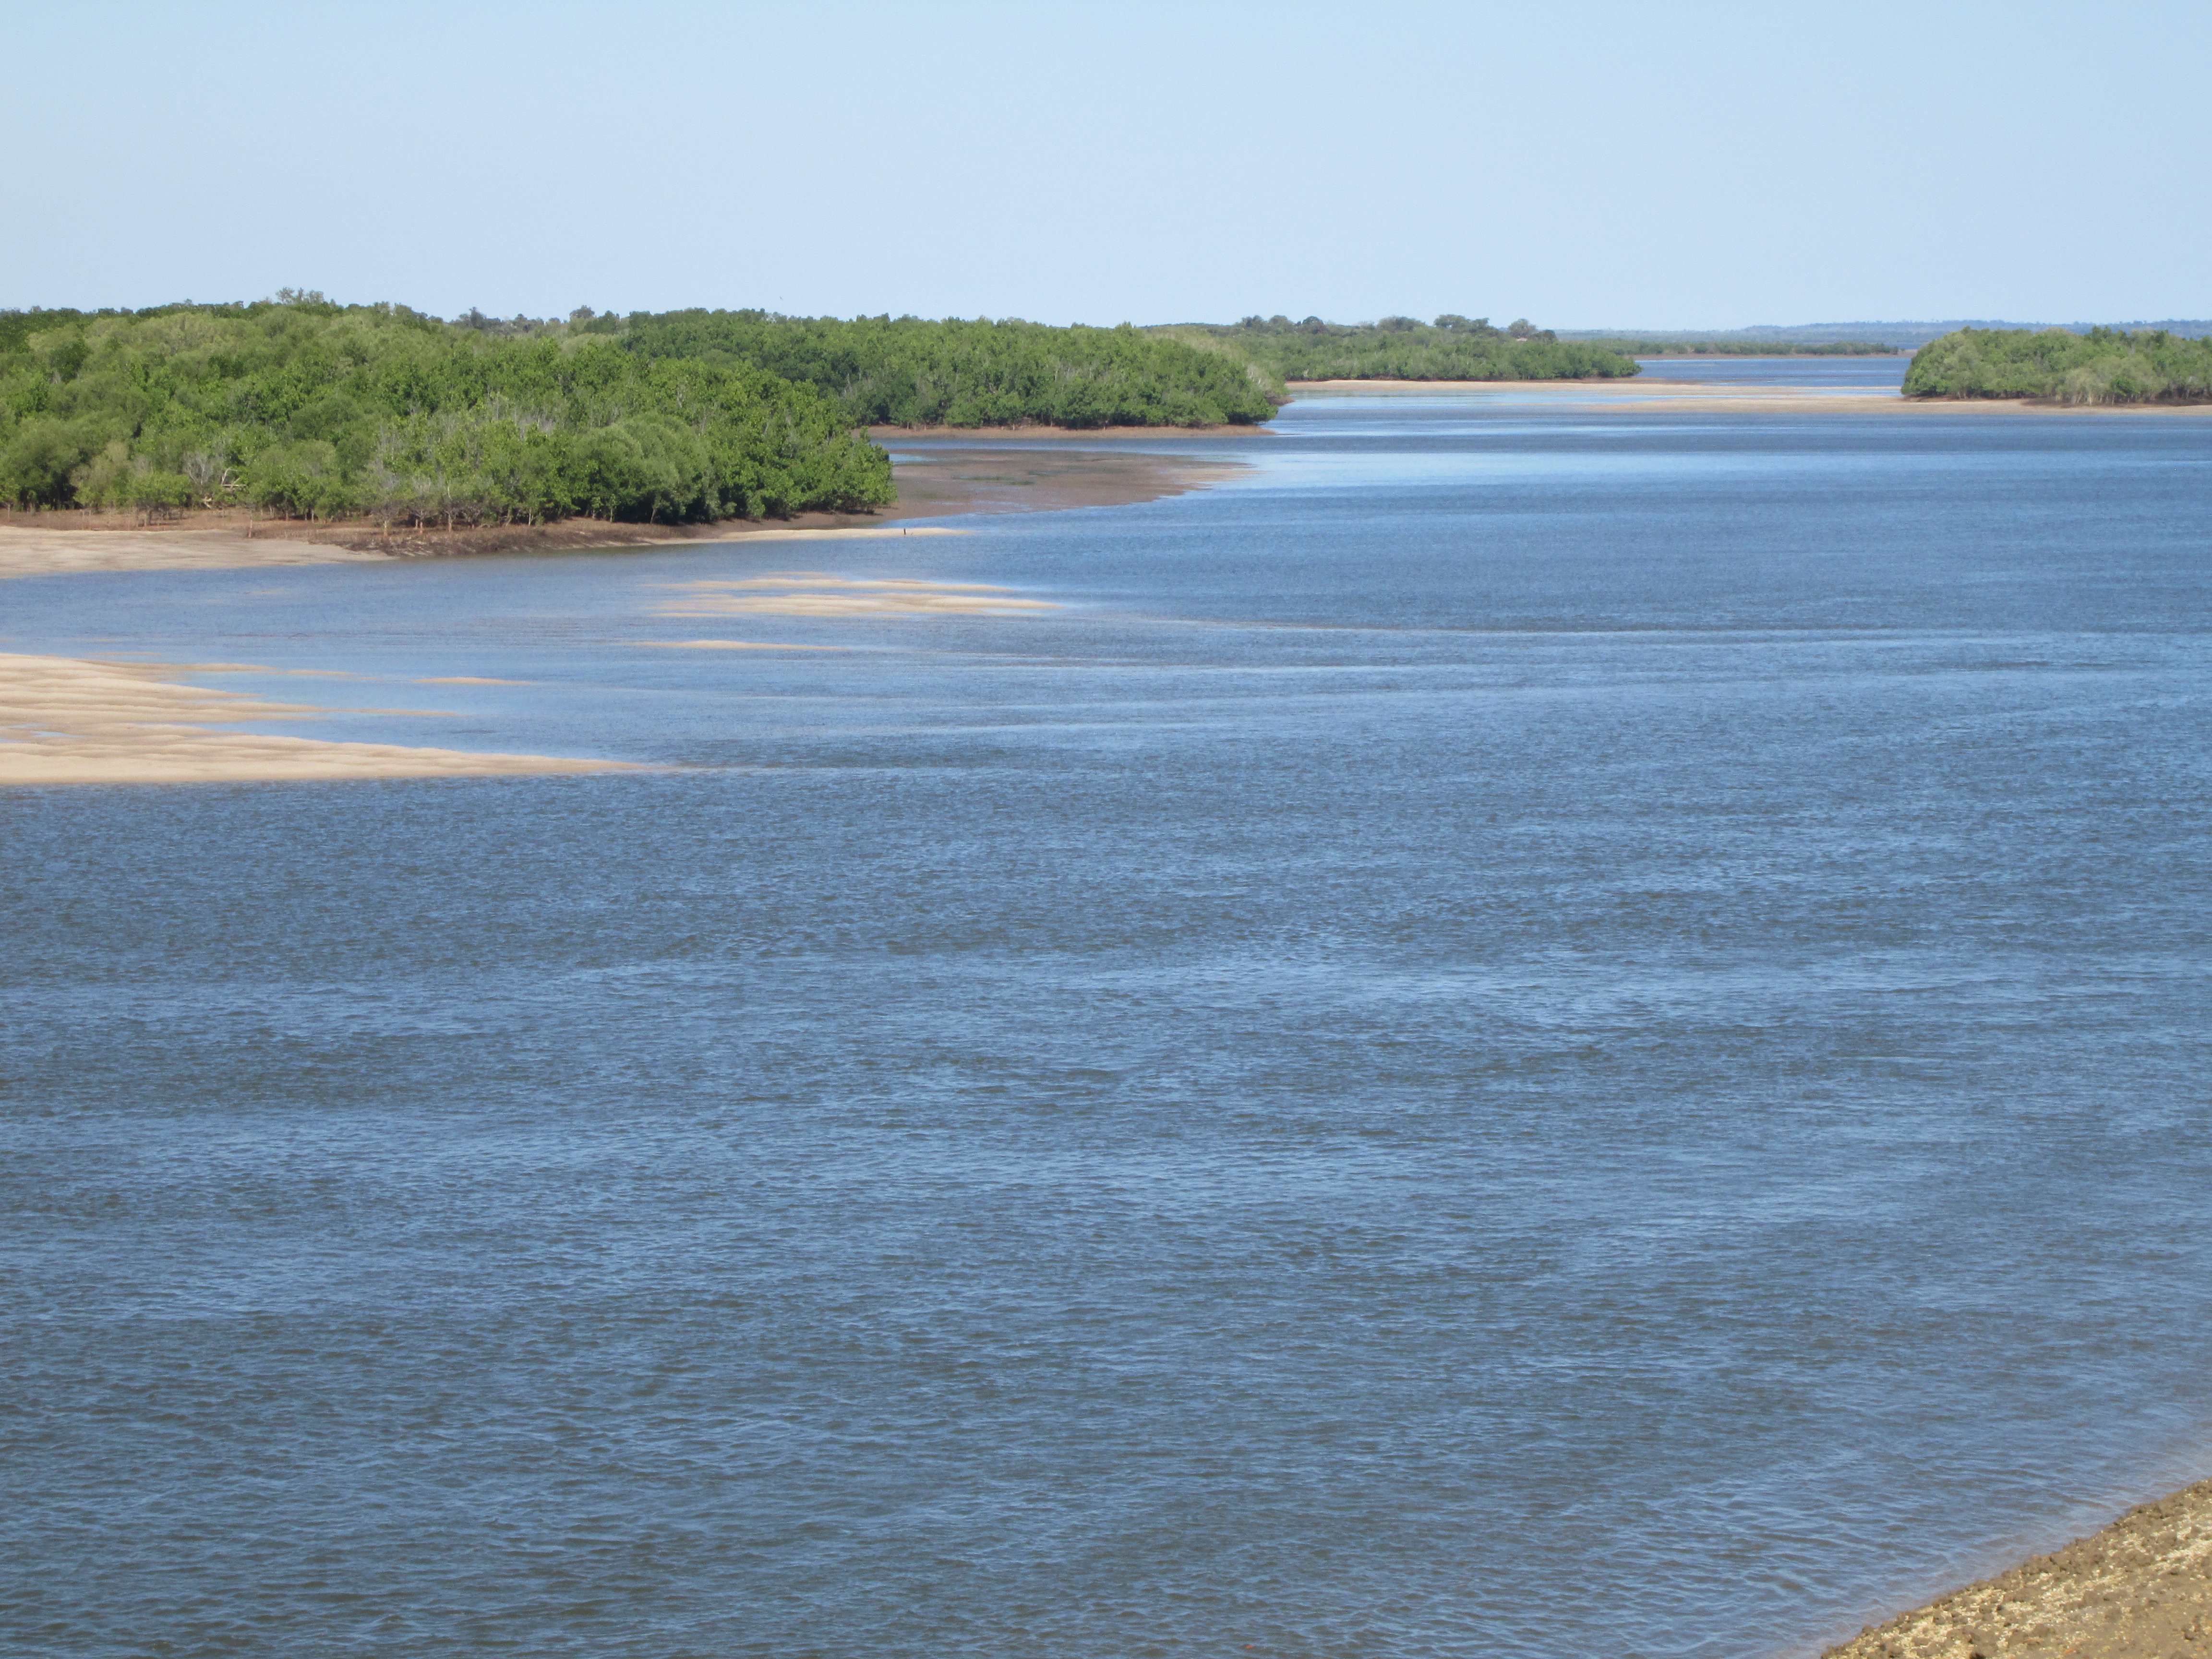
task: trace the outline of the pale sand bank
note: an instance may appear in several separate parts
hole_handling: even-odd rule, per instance
[[[1590,414],[1674,413],[2023,413],[2049,415],[2212,415],[2212,405],[2069,405],[2031,399],[1909,399],[1891,392],[1826,392],[1809,388],[1674,380],[1428,381],[1388,380],[1287,382],[1293,394],[1395,396],[1478,392],[1548,395]]]
[[[14,525],[0,525],[0,580],[37,574],[154,569],[211,569],[345,562],[386,562],[384,555],[273,537],[248,538],[234,530],[160,529],[156,530],[86,529],[47,530]]]
[[[2130,1511],[2106,1529],[1984,1582],[1960,1589],[1828,1650],[1824,1659],[2172,1659],[2212,1653],[2212,1480]]]
[[[534,775],[642,769],[626,763],[261,735],[206,729],[232,723],[314,718],[326,711],[171,682],[161,678],[180,667],[0,653],[0,785],[223,782]]]
[[[1014,590],[985,584],[933,582],[910,579],[852,579],[823,573],[786,572],[751,579],[651,585],[683,596],[655,605],[650,614],[674,617],[739,615],[824,617],[897,617],[1036,614],[1065,608],[1052,602],[1011,597]]]

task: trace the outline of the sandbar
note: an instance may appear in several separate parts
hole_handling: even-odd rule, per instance
[[[0,653],[0,786],[282,781],[542,775],[647,769],[622,763],[295,738],[209,729],[234,723],[316,718],[331,711],[175,683],[162,677],[185,671],[185,666]]]
[[[2212,1480],[2130,1510],[2096,1534],[1935,1601],[1828,1650],[1823,1659],[2011,1659],[2033,1654],[2039,1659],[2166,1659],[2212,1648]]]
[[[1015,590],[988,584],[935,582],[912,579],[857,579],[817,572],[787,572],[741,580],[652,584],[677,596],[652,606],[652,614],[674,618],[741,615],[854,617],[1030,615],[1064,609],[1054,602],[1018,597]]]
[[[381,561],[381,555],[279,536],[249,537],[235,527],[135,529],[75,528],[87,515],[54,514],[42,516],[71,524],[68,528],[48,528],[16,523],[0,525],[0,580],[40,574],[153,569],[210,569]]]
[[[1327,396],[1413,396],[1424,394],[1491,392],[1553,397],[1558,404],[1592,414],[1670,413],[1851,414],[2007,413],[2095,415],[2154,414],[2212,415],[2212,406],[2199,404],[2065,404],[2041,398],[1906,398],[1896,393],[1653,379],[1430,381],[1378,379],[1290,382],[1291,392]]]

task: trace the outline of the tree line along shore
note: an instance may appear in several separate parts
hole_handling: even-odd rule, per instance
[[[475,313],[450,323],[398,305],[337,306],[317,294],[288,291],[256,304],[166,306],[134,313],[0,312],[0,500],[18,507],[120,507],[154,518],[191,508],[248,507],[289,519],[361,519],[405,527],[539,524],[574,517],[668,525],[867,510],[895,501],[889,454],[866,431],[870,425],[1235,426],[1267,421],[1285,398],[1278,382],[1242,361],[1133,329],[1053,328],[1021,322],[781,319],[751,311],[496,322]]]
[[[284,291],[270,301],[97,312],[0,311],[0,500],[19,508],[109,507],[155,519],[192,508],[246,507],[287,518],[450,529],[577,519],[668,525],[871,510],[895,500],[889,456],[867,428],[1234,428],[1268,421],[1296,381],[1326,380],[1540,380],[1621,379],[1640,372],[1635,355],[1751,355],[1731,342],[1566,338],[1520,319],[1504,327],[1456,314],[1349,325],[1252,315],[1237,324],[1063,328],[1018,320],[787,317],[754,309],[601,315],[582,307],[563,319],[434,318],[398,304],[338,305],[313,292]],[[2085,404],[2195,400],[2212,396],[2212,343],[2159,331],[1965,330],[1923,348],[1904,384],[1910,398],[2039,398]],[[1889,349],[1875,343],[1837,342],[1824,349],[1849,356]]]

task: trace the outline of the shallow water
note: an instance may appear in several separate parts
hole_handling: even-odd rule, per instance
[[[3,1642],[34,1653],[1126,1654],[1747,1656],[1801,1650],[2208,1468],[2212,1336],[2204,1006],[2210,421],[2191,417],[1603,416],[1480,398],[1302,403],[1266,438],[1188,447],[1258,463],[1238,483],[1151,506],[972,521],[972,538],[13,582],[0,589],[9,649],[123,653],[367,676],[219,675],[205,683],[380,710],[283,731],[673,763],[645,776],[9,792],[6,829]],[[672,584],[797,569],[997,585],[1065,609],[1028,617],[667,618]],[[848,647],[817,653],[664,649],[700,636]]]
[[[1686,380],[1715,384],[1783,386],[1831,392],[1855,391],[1893,393],[1899,390],[1912,359],[1905,356],[1860,357],[1819,356],[1751,358],[1697,356],[1640,359],[1643,380]]]

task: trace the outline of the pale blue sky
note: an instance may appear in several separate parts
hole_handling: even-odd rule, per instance
[[[1876,3],[1165,3],[492,4],[19,3],[8,10],[9,94],[0,104],[0,307],[261,297],[286,284],[444,313],[757,305],[799,313],[1023,315],[1058,323],[1463,312],[1577,328],[1972,316],[2068,320],[2212,314],[2204,71],[2212,57],[2209,0]]]

